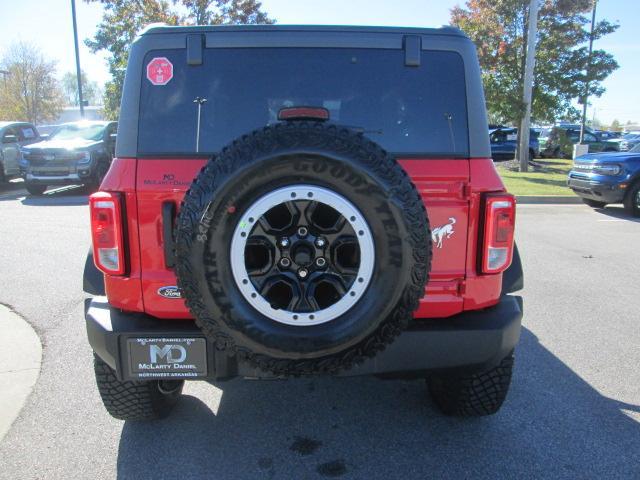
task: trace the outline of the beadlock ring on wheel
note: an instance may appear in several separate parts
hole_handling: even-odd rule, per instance
[[[326,188],[302,184],[281,188],[263,196],[253,203],[243,214],[234,230],[230,252],[232,274],[238,289],[248,303],[260,313],[273,321],[294,326],[312,326],[329,322],[349,311],[362,297],[372,278],[375,260],[375,251],[372,233],[365,219],[358,209],[346,198]],[[344,288],[343,296],[329,307],[312,310],[307,309],[300,311],[274,307],[257,289],[247,268],[246,249],[253,232],[266,214],[276,207],[284,205],[296,205],[297,202],[311,203],[334,209],[344,220],[344,225],[350,229],[357,240],[359,262],[352,280]],[[315,245],[322,245],[322,248],[333,248],[320,243],[325,241],[321,233],[317,232],[307,219],[303,217],[300,225],[292,225],[288,234],[283,236],[278,245],[272,245],[267,241],[269,250],[275,251],[282,247],[295,249],[295,245],[289,245],[290,237],[294,242],[308,235],[315,238]],[[306,294],[307,282],[312,280],[312,274],[307,278],[306,268],[302,267],[289,275],[296,275]],[[323,256],[310,260],[319,269],[324,268],[327,261]],[[285,269],[290,268],[293,262],[289,257],[281,256],[280,261],[285,258],[286,262],[279,263],[278,267]],[[304,253],[306,258],[313,255],[313,248],[304,247],[309,251]],[[319,278],[323,273],[318,270],[316,277]],[[268,268],[275,269],[277,265],[272,265]],[[333,277],[340,276],[333,272]]]

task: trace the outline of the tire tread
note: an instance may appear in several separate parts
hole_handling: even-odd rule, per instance
[[[97,386],[104,405],[109,414],[119,420],[152,420],[166,416],[174,406],[181,391],[182,387],[174,394],[166,395],[159,392],[157,388],[157,381],[140,382],[136,381],[122,381],[117,378],[114,369],[94,355],[94,368]]]
[[[460,376],[446,377],[434,376],[428,380],[429,390],[434,400],[443,413],[448,415],[465,417],[476,416],[484,416],[494,414],[501,408],[509,389],[514,362],[513,353],[501,360],[499,365],[483,372]]]

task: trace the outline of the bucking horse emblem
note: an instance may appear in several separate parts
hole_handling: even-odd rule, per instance
[[[442,226],[433,229],[431,233],[432,237],[432,241],[437,248],[442,248],[444,238],[450,238],[454,233],[454,228],[452,227],[456,224],[456,219],[450,216],[449,223]]]

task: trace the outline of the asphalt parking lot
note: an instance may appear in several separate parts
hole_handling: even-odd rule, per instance
[[[216,384],[187,383],[183,400],[171,418],[155,423],[124,423],[107,416],[94,385],[91,351],[86,341],[82,313],[82,271],[89,240],[87,196],[80,188],[65,188],[40,198],[26,197],[19,184],[0,188],[0,284],[0,302],[11,306],[34,326],[44,345],[42,371],[35,388],[19,417],[0,445],[0,478],[295,478],[387,479],[394,478],[640,478],[640,297],[638,293],[640,257],[640,221],[628,218],[617,205],[598,212],[582,205],[525,205],[518,208],[517,238],[525,269],[525,319],[511,392],[503,409],[494,417],[466,420],[442,417],[430,401],[421,381],[384,381],[372,378],[344,379],[303,379],[288,381],[234,381]]]

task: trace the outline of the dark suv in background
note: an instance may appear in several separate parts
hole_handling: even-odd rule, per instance
[[[518,129],[511,127],[500,127],[489,130],[491,151],[491,156],[494,161],[502,161],[513,160],[516,154],[518,139],[517,140]],[[536,130],[530,129],[529,152],[529,160],[539,157],[540,154],[538,138],[539,134]]]
[[[117,122],[99,121],[82,121],[60,125],[50,136],[47,140],[32,144],[22,149],[22,158],[20,162],[20,170],[25,182],[25,187],[31,195],[41,195],[50,185],[61,185],[80,184],[90,186],[97,189],[109,168],[114,155],[115,137],[117,126]]]
[[[543,157],[552,158],[573,158],[573,145],[579,143],[580,133],[580,125],[560,125],[552,128],[547,137],[541,138],[540,145],[541,153]],[[588,145],[588,153],[611,152],[620,151],[619,142],[602,139],[599,135],[589,129],[585,129],[583,143]]]

